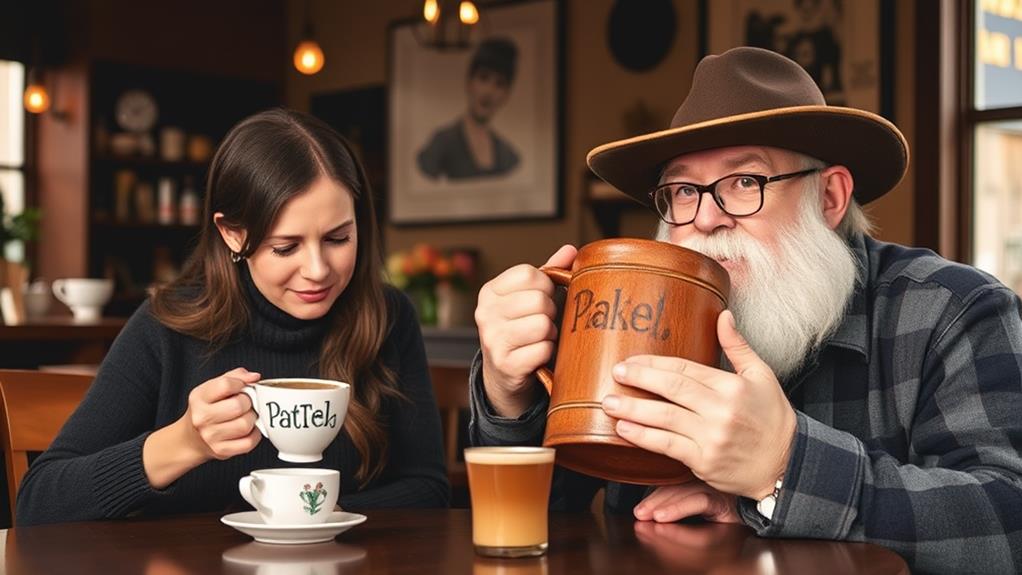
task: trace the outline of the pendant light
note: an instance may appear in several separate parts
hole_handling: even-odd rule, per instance
[[[36,67],[31,67],[29,71],[23,98],[23,103],[26,110],[31,113],[36,114],[41,114],[45,112],[49,109],[51,100],[50,96],[42,82],[38,80],[39,74],[37,74]]]
[[[480,13],[475,3],[469,0],[424,0],[422,14],[423,22],[413,30],[417,39],[422,46],[442,51],[467,49],[470,45],[470,36],[473,29],[480,20]]]
[[[325,63],[325,58],[322,50],[318,43],[313,39],[313,27],[310,15],[310,2],[307,0],[305,4],[305,15],[302,40],[296,47],[293,56],[293,62],[296,69],[301,73],[307,75],[313,75],[319,72],[323,67]]]

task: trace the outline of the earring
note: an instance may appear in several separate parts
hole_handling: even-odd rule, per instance
[[[241,255],[241,254],[232,250],[230,252],[230,258],[233,263],[238,263],[244,259]]]

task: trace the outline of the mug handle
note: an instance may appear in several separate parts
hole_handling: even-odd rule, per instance
[[[557,285],[567,287],[571,280],[572,275],[572,271],[567,269],[555,267],[547,267],[545,266],[538,269],[545,274]],[[546,390],[548,394],[551,394],[554,383],[554,377],[552,372],[546,367],[541,367],[536,370],[536,375]]]
[[[64,289],[65,283],[64,279],[56,279],[52,282],[51,287],[52,291],[56,298],[64,304],[66,296]]]
[[[252,405],[252,409],[256,414],[257,418],[255,422],[255,425],[264,437],[268,437],[268,433],[259,413],[258,406],[257,393],[254,387],[250,385],[246,385],[240,390],[250,398]]]
[[[259,494],[261,493],[263,483],[261,480],[250,475],[246,475],[239,480],[239,491],[243,498],[259,512],[267,517],[272,517],[272,509],[261,504],[259,500]]]

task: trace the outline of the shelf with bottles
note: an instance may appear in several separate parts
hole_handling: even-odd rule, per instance
[[[136,228],[177,226],[185,228],[197,228],[201,212],[201,194],[192,175],[176,176],[163,175],[156,177],[140,174],[132,170],[119,170],[113,174],[113,186],[96,187],[91,200],[92,224],[109,227]]]
[[[262,81],[179,69],[161,69],[118,62],[93,62],[90,66],[87,155],[89,165],[87,215],[86,254],[89,276],[115,279],[115,295],[108,312],[112,315],[128,315],[146,296],[148,289],[172,276],[172,271],[180,269],[197,241],[207,174],[216,146],[234,124],[255,112],[281,105],[281,85]]]

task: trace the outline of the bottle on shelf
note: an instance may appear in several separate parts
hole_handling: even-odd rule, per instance
[[[132,203],[134,191],[137,180],[136,174],[130,170],[120,170],[116,173],[115,180],[115,188],[116,192],[115,205],[115,219],[120,222],[126,222],[130,220],[132,216]]]
[[[199,221],[199,201],[198,196],[195,190],[192,178],[189,176],[184,179],[184,186],[181,193],[179,207],[179,220],[182,225],[198,225]]]
[[[174,181],[168,177],[163,177],[159,179],[158,188],[157,220],[160,225],[170,225],[175,223],[176,217],[176,202],[174,186]]]
[[[135,189],[135,214],[138,222],[145,224],[153,223],[156,219],[153,184],[143,181],[138,183]]]

